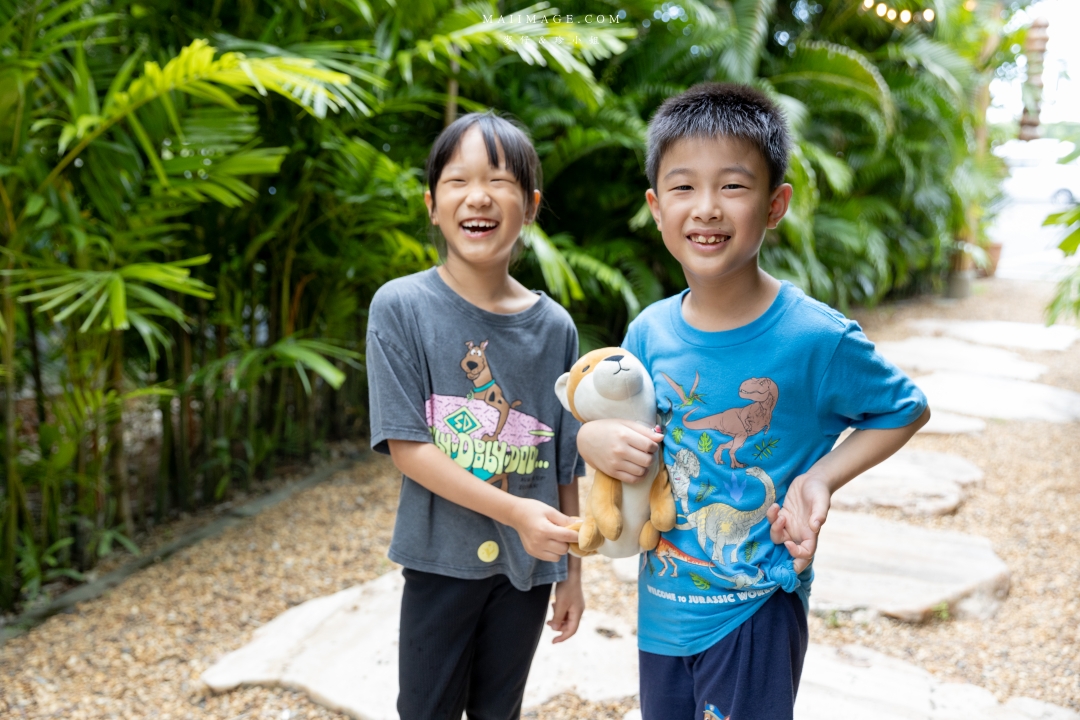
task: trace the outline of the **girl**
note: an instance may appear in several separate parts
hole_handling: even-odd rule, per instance
[[[538,156],[525,133],[493,113],[473,113],[459,118],[439,135],[428,158],[426,202],[431,222],[440,233],[441,266],[386,283],[371,301],[367,338],[372,448],[389,454],[404,476],[389,557],[404,566],[405,585],[401,613],[398,711],[401,718],[478,718],[497,720],[519,718],[526,678],[541,632],[553,582],[557,583],[551,625],[562,642],[575,633],[584,607],[578,558],[564,558],[577,533],[565,527],[578,512],[576,422],[561,406],[552,387],[577,358],[577,332],[567,312],[541,292],[530,292],[508,274],[509,264],[520,247],[522,227],[534,221],[540,200]]]

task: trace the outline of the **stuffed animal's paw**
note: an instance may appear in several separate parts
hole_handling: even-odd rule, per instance
[[[660,532],[651,521],[646,521],[641,530],[639,537],[639,545],[644,552],[652,551],[657,547],[660,537]]]

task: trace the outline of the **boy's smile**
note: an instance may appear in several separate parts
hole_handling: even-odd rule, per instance
[[[749,268],[756,270],[758,252],[766,229],[775,228],[786,211],[791,192],[790,186],[784,184],[770,191],[768,166],[760,152],[750,143],[726,137],[688,137],[677,141],[665,150],[659,169],[655,191],[651,188],[646,194],[652,214],[668,250],[682,266],[690,284],[730,280]]]

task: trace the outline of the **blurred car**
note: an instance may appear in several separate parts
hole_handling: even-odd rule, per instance
[[[1059,161],[1074,151],[1075,143],[1051,139],[1039,139],[1031,141],[1011,140],[995,148],[994,154],[1004,159],[1010,170],[1010,175],[1003,184],[1004,189],[1011,199],[1019,201],[1050,203],[1061,205],[1072,204],[1080,200],[1080,159],[1062,165]]]

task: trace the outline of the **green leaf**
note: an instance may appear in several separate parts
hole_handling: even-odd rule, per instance
[[[703,591],[711,588],[711,583],[700,575],[690,572],[689,574],[693,583],[698,589]]]
[[[120,330],[127,329],[129,325],[127,317],[127,303],[125,283],[120,276],[113,276],[110,282],[109,294],[110,304],[110,313],[111,327],[115,330]]]

